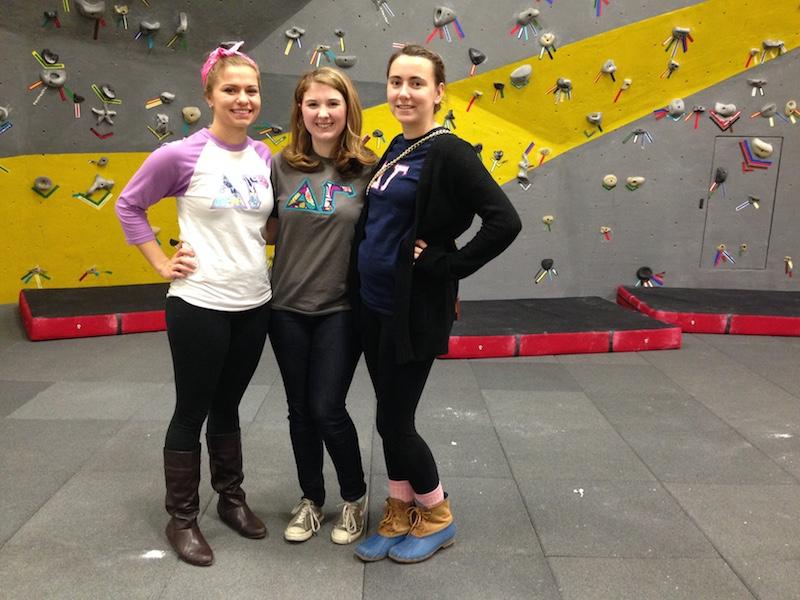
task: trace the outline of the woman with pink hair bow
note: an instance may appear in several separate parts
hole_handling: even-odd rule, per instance
[[[212,486],[219,495],[217,510],[222,521],[246,538],[262,538],[267,534],[264,524],[248,507],[243,489],[242,456],[238,406],[259,361],[267,334],[271,293],[262,227],[273,210],[274,200],[270,182],[272,155],[267,147],[247,137],[247,128],[255,122],[260,110],[260,72],[255,62],[239,50],[243,42],[224,45],[210,53],[201,71],[205,99],[214,117],[210,126],[186,138],[157,148],[145,161],[126,186],[115,205],[128,244],[136,245],[156,272],[170,283],[166,301],[166,322],[175,375],[176,407],[167,431],[163,454],[166,485],[166,508],[171,517],[165,531],[169,542],[182,561],[203,567],[213,563],[213,553],[198,526],[201,428],[205,422]],[[147,218],[147,208],[166,197],[176,198],[180,234],[176,252],[168,257],[156,240]]]

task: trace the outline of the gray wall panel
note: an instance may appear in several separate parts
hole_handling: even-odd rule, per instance
[[[130,0],[129,30],[118,29],[111,12],[112,2],[107,2],[106,27],[100,29],[98,41],[92,39],[93,21],[79,16],[74,5],[69,16],[63,13],[62,4],[53,0],[9,0],[4,3],[0,31],[0,51],[5,60],[0,79],[0,106],[11,106],[14,135],[0,135],[0,156],[45,152],[150,151],[159,144],[146,128],[158,109],[169,114],[176,135],[181,133],[180,108],[188,104],[204,108],[199,72],[206,53],[221,41],[244,38],[252,49],[278,25],[306,4],[307,0],[288,2],[277,0],[184,0],[180,2],[153,0],[149,9],[139,0]],[[49,90],[36,106],[31,106],[39,90],[28,91],[27,86],[37,80],[40,68],[30,51],[52,49],[66,66],[67,87],[86,98],[82,106],[83,119],[73,119],[72,103],[62,102],[55,90]],[[99,100],[90,90],[91,83],[111,82],[124,103],[118,107],[113,136],[100,141],[89,132],[91,106],[101,107]],[[188,50],[165,47],[174,32],[179,11],[188,12]],[[149,52],[143,39],[133,40],[142,18],[161,21],[161,29],[154,39],[154,48]],[[143,103],[163,91],[171,91],[178,95],[174,104],[147,111]],[[62,27],[42,26],[42,10],[58,8]]]
[[[713,268],[718,246],[724,244],[736,263],[726,264],[725,268],[748,269],[762,269],[767,267],[767,255],[773,222],[775,195],[780,167],[781,148],[782,138],[762,136],[761,139],[771,144],[774,148],[773,163],[768,169],[745,172],[741,169],[742,157],[740,142],[748,139],[736,136],[717,136],[715,146],[712,173],[719,167],[728,168],[728,176],[723,189],[718,188],[708,200],[702,253],[700,259],[701,269]],[[737,207],[748,201],[749,196],[760,198],[758,210],[748,203],[747,208],[737,211]],[[747,249],[743,251],[740,244],[747,244]]]
[[[644,265],[667,273],[666,282],[669,286],[796,290],[798,278],[786,278],[783,271],[785,254],[800,260],[800,209],[798,201],[800,186],[800,121],[796,127],[778,118],[773,129],[764,118],[747,118],[767,102],[775,102],[782,108],[789,98],[799,98],[800,54],[797,50],[685,99],[687,107],[697,104],[712,108],[715,101],[734,102],[743,114],[731,131],[723,133],[704,115],[696,132],[691,121],[656,120],[650,115],[620,130],[605,135],[556,158],[531,172],[532,186],[526,193],[514,182],[503,187],[522,216],[524,227],[521,239],[492,264],[463,282],[461,289],[464,299],[484,297],[552,297],[594,294],[612,298],[617,284],[634,285],[636,269]],[[700,268],[706,214],[709,204],[716,206],[722,195],[718,192],[698,210],[699,198],[707,196],[712,174],[712,160],[716,138],[727,135],[757,137],[782,136],[778,185],[764,183],[763,196],[775,193],[775,207],[766,268]],[[541,258],[554,258],[560,275],[553,283],[531,284]],[[655,141],[643,148],[622,140],[638,126],[651,132]],[[765,96],[750,97],[749,77],[766,77]],[[631,175],[644,175],[648,181],[634,193],[624,188],[624,179]],[[620,184],[610,192],[602,188],[601,179],[608,172],[620,177]],[[614,230],[612,243],[600,243],[599,225],[610,225]],[[540,220],[545,213],[557,217],[551,233],[545,230]],[[752,237],[757,230],[737,225],[731,236]],[[760,176],[752,173],[743,175],[749,185]],[[729,192],[739,198],[745,191],[729,186]],[[734,213],[737,202],[730,201],[729,212]],[[778,153],[771,172],[777,174]],[[740,168],[739,161],[732,164],[731,169]]]
[[[429,46],[444,57],[450,81],[467,77],[470,65],[466,50],[472,46],[486,52],[487,60],[478,70],[493,69],[538,53],[540,46],[533,36],[528,42],[509,36],[516,14],[533,5],[541,11],[540,23],[544,29],[554,31],[562,45],[653,16],[699,3],[700,0],[660,0],[656,2],[626,2],[614,0],[597,19],[589,2],[584,2],[580,10],[575,8],[576,0],[555,0],[554,4],[529,0],[521,2],[486,2],[482,0],[460,0],[449,2],[410,2],[406,0],[387,0],[396,16],[385,23],[371,0],[315,0],[299,10],[268,36],[258,48],[257,53],[275,72],[296,73],[306,69],[315,44],[325,43],[335,47],[337,40],[333,33],[334,28],[344,28],[347,51],[358,56],[358,63],[352,70],[353,77],[361,80],[382,81],[385,75],[386,61],[392,50],[392,42],[423,43],[433,28],[433,14],[435,6],[442,5],[455,9],[466,35],[465,39],[457,40],[452,25],[453,43],[435,38]],[[302,50],[292,49],[288,57],[284,55],[286,43],[284,31],[294,25],[307,29]]]

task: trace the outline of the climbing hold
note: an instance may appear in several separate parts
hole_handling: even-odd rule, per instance
[[[66,81],[66,72],[61,69],[43,69],[40,74],[41,81],[48,87],[58,88],[63,87]]]
[[[674,99],[668,104],[667,109],[669,116],[674,117],[678,117],[682,116],[685,112],[685,104],[683,99],[678,98]]]
[[[716,102],[714,106],[714,112],[723,117],[729,117],[736,113],[736,105],[731,103],[732,104],[727,104]]]
[[[626,188],[632,191],[636,190],[642,186],[646,181],[645,177],[641,176],[631,176],[626,179]]]
[[[102,189],[108,191],[112,189],[114,185],[114,181],[103,177],[97,174],[93,183],[89,188],[86,193],[87,196],[91,196],[95,191]]]
[[[456,13],[451,9],[447,7],[440,6],[435,9],[434,14],[433,20],[435,27],[442,27],[456,20]]]
[[[608,174],[603,177],[602,184],[605,189],[610,190],[616,187],[618,180],[616,175],[612,174]]]
[[[334,63],[341,68],[350,68],[354,66],[357,61],[357,57],[354,55],[339,55],[334,58]]]
[[[766,158],[770,157],[773,153],[773,146],[759,138],[753,138],[751,142],[751,147],[754,154],[760,158]]]
[[[485,61],[487,57],[485,53],[475,48],[468,48],[468,54],[469,58],[472,64],[476,66],[481,64]]]
[[[59,59],[59,55],[46,48],[41,51],[40,55],[43,61],[49,65],[53,65],[58,63]]]
[[[193,106],[189,106],[182,108],[181,112],[184,121],[189,124],[192,124],[196,122],[200,119],[201,113],[200,108]]]
[[[105,11],[106,5],[104,0],[97,0],[93,1],[89,0],[74,0],[76,6],[80,14],[86,17],[98,20],[102,18]]]
[[[526,86],[529,82],[532,74],[532,66],[529,64],[525,64],[513,70],[510,76],[511,85],[519,89]]]
[[[45,193],[50,190],[54,186],[52,181],[49,177],[43,176],[35,178],[33,186],[35,189],[37,191]]]

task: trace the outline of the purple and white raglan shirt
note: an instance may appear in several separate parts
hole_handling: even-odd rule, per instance
[[[261,230],[273,209],[273,192],[270,185],[271,153],[266,146],[249,138],[243,143],[235,146],[223,143],[205,128],[182,140],[166,144],[152,152],[125,187],[116,203],[116,211],[129,244],[140,244],[155,238],[146,214],[147,208],[165,197],[176,197],[181,241],[193,247],[198,268],[186,278],[172,281],[168,294],[200,307],[226,311],[242,311],[259,306],[271,300],[271,289],[267,268],[265,245]]]

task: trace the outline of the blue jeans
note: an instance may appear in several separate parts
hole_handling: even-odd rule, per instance
[[[270,326],[270,340],[282,375],[288,403],[291,440],[303,497],[310,499],[319,507],[326,500],[323,473],[323,443],[327,449],[336,470],[342,498],[347,501],[357,500],[367,492],[356,429],[346,409],[346,397],[360,353],[360,349],[350,310],[319,316],[310,316],[283,310],[272,310]]]

